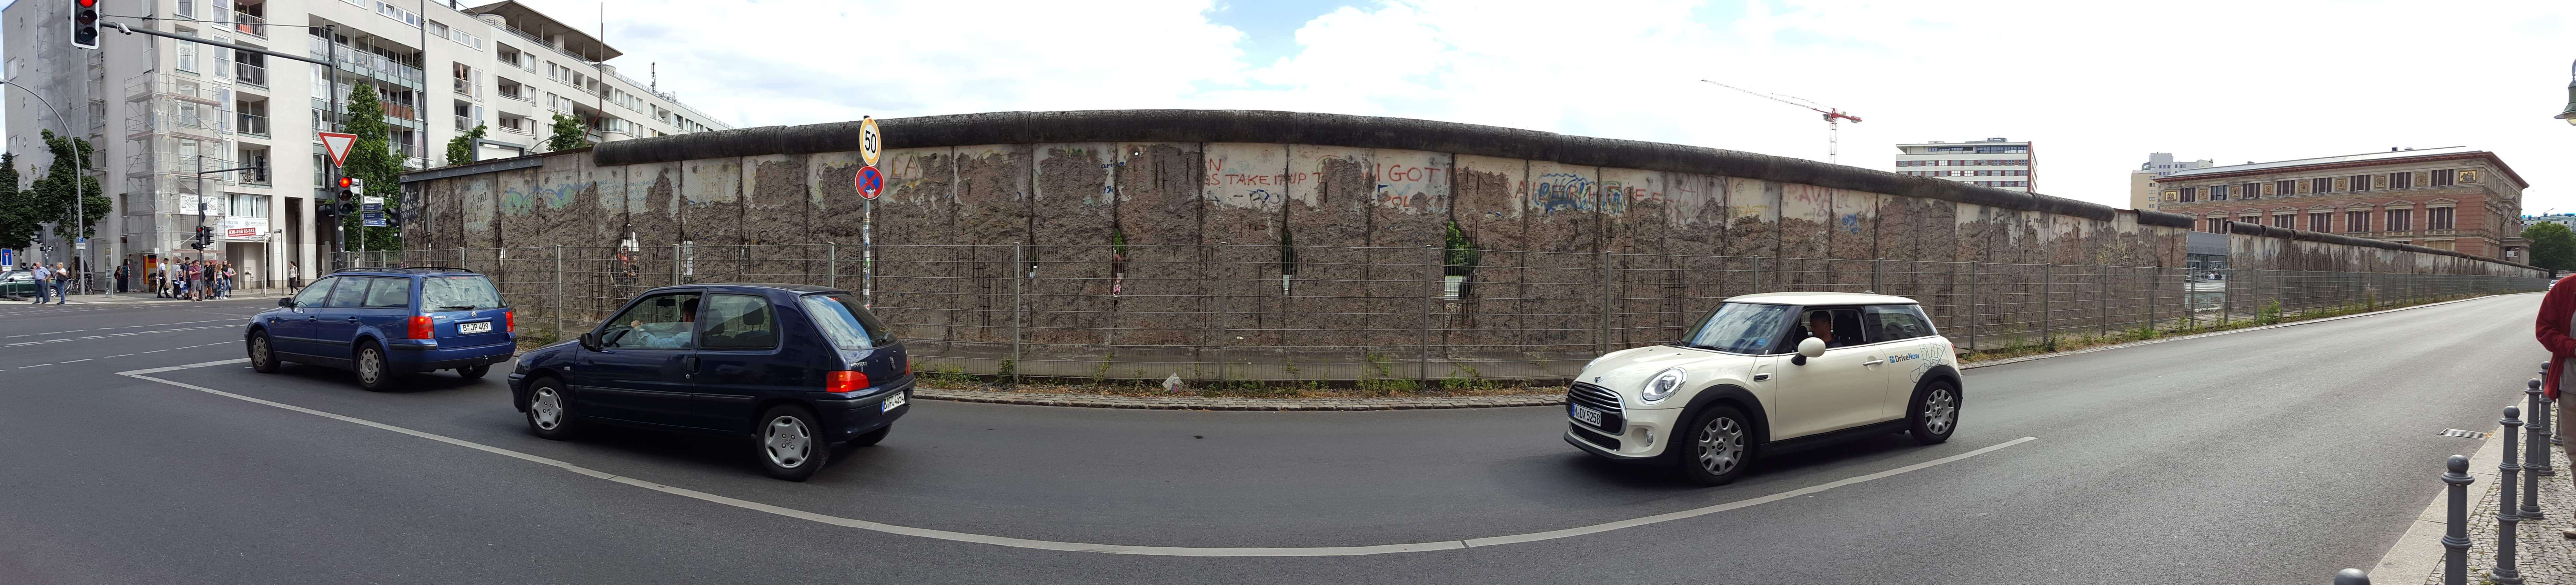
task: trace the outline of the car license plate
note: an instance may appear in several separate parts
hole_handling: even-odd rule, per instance
[[[906,393],[899,391],[892,394],[881,403],[881,412],[887,412],[906,404]]]
[[[1570,405],[1570,417],[1597,427],[1603,424],[1603,413],[1599,411],[1579,405]]]
[[[488,322],[462,323],[458,325],[459,334],[489,333],[492,329],[492,323]]]

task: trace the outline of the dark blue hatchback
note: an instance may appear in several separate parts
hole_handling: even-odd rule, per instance
[[[889,434],[892,422],[906,413],[913,380],[904,347],[848,291],[794,284],[696,284],[653,289],[628,302],[617,314],[576,339],[529,351],[509,376],[515,407],[524,413],[531,431],[545,438],[564,439],[586,423],[601,423],[752,439],[757,460],[771,476],[801,482],[827,462],[832,442],[872,446]]]
[[[508,361],[515,352],[515,315],[486,276],[459,268],[357,268],[335,271],[288,298],[279,299],[279,308],[256,314],[244,332],[246,349],[256,372],[273,372],[285,361],[355,370],[362,389],[383,391],[400,376],[421,372],[452,369],[468,379],[485,376],[491,364]]]

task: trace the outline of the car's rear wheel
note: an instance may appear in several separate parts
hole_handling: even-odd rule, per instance
[[[279,365],[274,353],[272,342],[267,332],[261,331],[253,334],[247,342],[247,349],[253,370],[260,373],[272,373],[276,371]]]
[[[1696,483],[1713,486],[1729,483],[1741,477],[1750,466],[1753,451],[1749,443],[1753,439],[1749,419],[1737,408],[1720,404],[1706,407],[1685,428],[1686,432],[1674,438],[1679,442],[1668,447],[1681,450],[1677,462],[1683,476]]]
[[[370,391],[382,392],[388,390],[394,377],[381,346],[372,341],[362,343],[356,354],[354,368],[361,388]]]
[[[489,372],[490,366],[489,364],[460,368],[456,370],[459,376],[469,380],[482,378]]]
[[[829,444],[819,439],[820,425],[812,414],[801,407],[783,405],[768,409],[759,419],[756,437],[757,457],[765,472],[772,477],[792,481],[806,481],[829,459]]]
[[[1961,396],[1953,383],[1946,380],[1935,380],[1919,392],[1909,408],[1909,435],[1921,444],[1934,444],[1946,442],[1957,428],[1960,400]]]
[[[569,439],[578,432],[578,423],[573,415],[571,402],[564,392],[562,383],[555,378],[543,377],[531,381],[526,416],[531,431],[539,437],[555,440]]]
[[[887,437],[891,430],[891,424],[876,430],[861,434],[845,443],[850,446],[857,447],[871,446],[877,444]]]

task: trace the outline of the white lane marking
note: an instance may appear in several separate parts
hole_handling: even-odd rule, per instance
[[[578,474],[698,500],[826,524],[908,536],[1040,550],[1160,556],[1229,557],[1348,556],[1458,549],[1559,539],[1683,519],[1798,497],[1954,462],[2037,439],[2027,436],[1964,453],[1893,469],[1756,498],[1609,523],[1527,534],[1415,543],[1337,547],[1191,547],[1137,546],[1037,540],[910,527],[826,515],[660,484],[631,477],[615,475],[550,458],[348,416],[246,396],[147,375],[198,367],[248,362],[247,357],[205,363],[117,372],[121,375],[423,438],[560,468]]]
[[[17,369],[23,369],[53,365],[53,363],[46,363],[44,364],[38,364],[18,367]]]
[[[171,351],[168,349],[163,349],[159,350],[154,350],[143,352],[139,352],[145,354],[152,353],[156,353],[166,351]]]
[[[59,363],[67,364],[70,363],[76,363],[80,362],[91,361],[99,358],[82,358],[84,359],[72,360],[67,360]]]

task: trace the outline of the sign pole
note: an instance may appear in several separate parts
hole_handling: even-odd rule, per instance
[[[863,116],[860,128],[860,153],[864,165],[854,177],[855,186],[863,201],[862,236],[862,297],[864,306],[873,307],[873,240],[872,235],[873,203],[883,189],[883,176],[875,166],[881,155],[881,134],[872,116]]]

